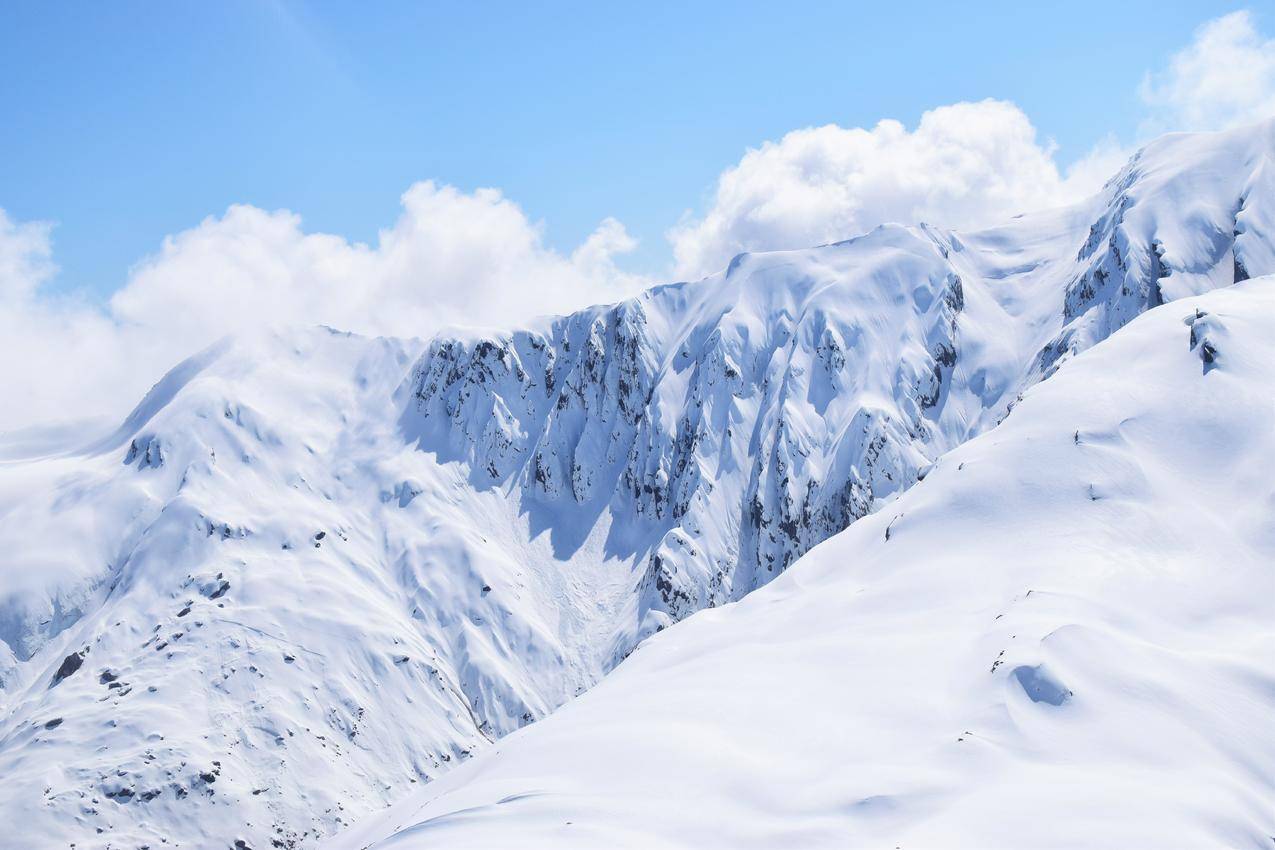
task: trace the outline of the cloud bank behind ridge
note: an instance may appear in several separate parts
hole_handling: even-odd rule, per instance
[[[637,244],[619,221],[606,218],[584,242],[565,254],[546,246],[540,226],[495,188],[468,192],[426,180],[403,193],[399,218],[370,245],[305,230],[297,214],[237,205],[165,240],[156,252],[138,262],[105,306],[78,294],[55,294],[49,286],[56,273],[53,227],[43,222],[16,222],[0,209],[0,388],[0,432],[46,421],[121,414],[172,364],[224,335],[276,324],[323,324],[363,333],[423,337],[449,324],[504,324],[624,297],[658,281],[624,271],[616,261]],[[888,221],[932,223],[971,229],[1015,214],[1067,203],[1098,189],[1129,153],[1114,142],[1103,143],[1079,161],[1062,166],[1024,112],[1011,102],[988,99],[927,110],[913,130],[892,119],[869,128],[817,127],[798,129],[749,151],[719,176],[703,215],[687,215],[667,233],[674,260],[668,278],[693,278],[719,270],[737,252],[803,247],[843,239]],[[1263,37],[1249,12],[1236,12],[1209,22],[1141,86],[1148,135],[1170,129],[1219,129],[1275,115],[1275,40]]]

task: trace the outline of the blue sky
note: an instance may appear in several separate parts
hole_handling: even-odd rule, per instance
[[[366,241],[396,221],[403,191],[426,177],[461,188],[498,187],[544,228],[549,246],[568,252],[608,216],[617,217],[642,244],[624,263],[656,276],[671,263],[665,232],[687,210],[702,213],[719,174],[752,146],[809,125],[871,126],[889,116],[913,128],[924,109],[991,96],[1016,102],[1043,136],[1057,141],[1060,163],[1078,158],[1109,133],[1127,145],[1137,140],[1144,113],[1137,86],[1206,21],[1238,8],[1232,4],[1147,2],[983,5],[976,11],[954,3],[615,4],[307,3],[226,1],[206,4],[100,3],[4,4],[0,15],[0,206],[16,221],[54,221],[55,289],[86,288],[101,297],[125,283],[130,265],[158,249],[163,239],[239,202],[300,213],[306,228]]]

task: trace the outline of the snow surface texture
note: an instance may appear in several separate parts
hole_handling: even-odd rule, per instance
[[[112,434],[83,443],[70,432],[0,444],[0,814],[23,827],[19,846],[304,846],[389,803],[593,685],[648,636],[699,610],[740,599],[771,580],[812,547],[874,511],[868,529],[889,521],[902,494],[950,452],[1003,419],[1022,393],[1150,308],[1275,271],[1275,123],[1222,134],[1169,136],[1146,148],[1091,202],[972,234],[890,226],[833,246],[736,258],[722,274],[503,334],[457,333],[426,342],[360,338],[322,328],[226,341],[174,368]],[[1227,375],[1230,321],[1206,315],[1191,330],[1200,379]],[[1034,703],[1070,712],[1073,683],[1025,662],[1003,670]],[[851,712],[847,702],[805,706],[790,722],[825,740],[831,731],[812,711]],[[777,766],[762,758],[725,785],[746,802],[762,792],[743,780]],[[632,679],[670,643],[661,639],[620,668]],[[932,616],[899,600],[896,630]],[[686,722],[751,710],[744,697]],[[670,635],[694,634],[722,616],[707,612]],[[759,666],[771,650],[752,638],[739,641]],[[1104,357],[1114,377],[1133,375],[1130,361]],[[681,751],[688,739],[676,723],[661,729]],[[951,590],[940,580],[917,603]],[[715,761],[711,734],[697,758]],[[861,692],[853,675],[833,685]],[[781,676],[768,689],[795,687]]]
[[[326,846],[334,850],[496,847],[1032,847],[1267,847],[1275,833],[1275,569],[1275,276],[1153,310],[1029,392],[1004,425],[946,454],[920,485],[814,550],[779,579],[733,606],[701,613],[644,644],[592,691]]]

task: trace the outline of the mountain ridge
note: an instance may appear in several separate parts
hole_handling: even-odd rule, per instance
[[[779,575],[809,549],[898,498],[943,455],[1005,419],[1021,394],[1150,308],[1275,270],[1272,169],[1275,121],[1237,132],[1170,137],[1147,146],[1094,200],[975,233],[890,225],[823,248],[737,256],[723,273],[504,333],[468,332],[426,341],[363,338],[327,329],[276,332],[222,343],[171,371],[109,438],[77,452],[0,464],[0,543],[11,555],[0,603],[0,769],[27,778],[6,807],[28,819],[33,835],[112,840],[305,844],[386,803],[589,688],[649,636],[699,611],[739,600]]]

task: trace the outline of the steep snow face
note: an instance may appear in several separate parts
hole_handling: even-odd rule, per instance
[[[559,556],[570,556],[596,522],[607,524],[604,554],[641,565],[638,631],[643,634],[697,609],[737,598],[786,566],[796,555],[910,483],[927,452],[959,443],[984,408],[964,387],[950,387],[958,348],[957,317],[967,309],[987,324],[1005,323],[995,302],[967,303],[962,281],[923,232],[886,227],[854,242],[809,252],[737,260],[725,274],[699,284],[666,286],[611,308],[599,308],[556,321],[546,330],[472,341],[435,341],[414,372],[414,408],[405,415],[405,430],[442,460],[461,460],[475,488],[511,491],[535,526],[548,529]],[[985,391],[996,401],[1011,383],[1012,348],[997,345],[989,358],[996,388]],[[614,644],[618,657],[636,642],[632,628]]]
[[[1063,331],[1042,351],[1040,364],[1047,372],[1061,358],[1098,342],[1149,307],[1275,271],[1275,162],[1275,121],[1225,134],[1170,135],[1139,151],[1107,188],[1109,199],[1074,259],[1077,267],[1066,287]]]
[[[783,576],[736,605],[701,613],[648,641],[593,690],[542,722],[512,735],[386,813],[326,844],[330,848],[521,847],[1261,847],[1275,834],[1275,733],[1275,571],[1275,276],[1157,308],[1059,369],[1052,379],[1030,390],[1002,426],[946,454],[923,481],[882,510],[814,549]]]
[[[743,598],[824,539],[900,497],[943,455],[1004,418],[1020,393],[1151,306],[1275,269],[1270,165],[1275,124],[1225,134],[1169,137],[1146,149],[1092,202],[972,234],[890,226],[833,246],[737,258],[722,274],[506,333],[450,335],[428,342],[364,339],[326,330],[280,332],[221,344],[176,367],[108,437],[72,444],[70,432],[0,445],[0,769],[0,809],[34,845],[301,845],[389,802],[589,687],[647,636],[699,610]],[[1226,333],[1203,322],[1201,352]]]
[[[739,598],[772,578],[808,549],[901,492],[939,455],[1000,420],[1018,393],[1149,308],[1275,269],[1274,122],[1226,134],[1167,137],[1144,150],[1090,203],[971,235],[889,225],[847,242],[810,250],[737,257],[725,272],[693,285],[666,286],[612,308],[596,308],[552,323],[546,331],[436,341],[416,369],[416,414],[408,426],[429,452],[467,464],[475,487],[512,489],[526,511],[554,533],[559,551],[570,552],[583,524],[609,514],[607,554],[645,559],[635,631],[621,630],[613,661],[644,635],[694,611]]]

